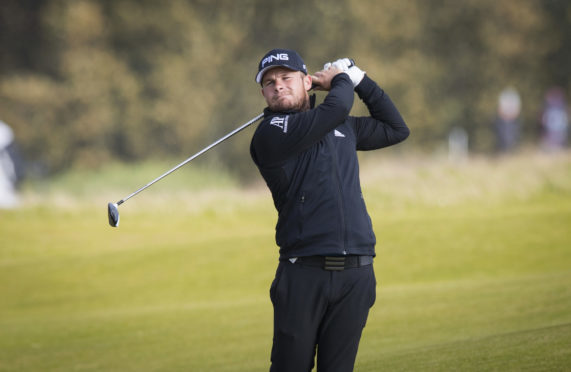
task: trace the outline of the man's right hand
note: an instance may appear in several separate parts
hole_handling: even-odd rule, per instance
[[[331,66],[328,68],[317,72],[311,76],[313,85],[315,90],[328,91],[331,89],[331,82],[334,77],[338,74],[344,72],[336,66]]]

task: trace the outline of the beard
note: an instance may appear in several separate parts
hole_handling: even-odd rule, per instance
[[[276,112],[295,111],[300,112],[309,110],[310,107],[309,96],[306,91],[302,96],[296,97],[291,95],[285,96],[289,99],[281,99],[278,97],[270,102],[268,106],[272,111]]]

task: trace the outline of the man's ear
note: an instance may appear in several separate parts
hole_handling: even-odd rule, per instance
[[[311,89],[312,85],[312,80],[311,75],[307,74],[309,75],[304,75],[303,80],[305,90],[308,91]]]

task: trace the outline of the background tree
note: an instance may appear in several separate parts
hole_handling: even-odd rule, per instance
[[[570,92],[569,69],[571,62],[571,3],[563,0],[463,0],[408,0],[398,1],[348,0],[294,0],[283,3],[258,0],[231,1],[179,0],[160,2],[148,0],[5,0],[0,5],[0,118],[12,125],[25,156],[30,162],[41,163],[49,175],[73,167],[96,167],[111,160],[140,161],[153,157],[186,157],[263,110],[264,102],[253,79],[259,57],[272,47],[296,48],[304,57],[310,71],[316,71],[326,61],[350,55],[387,90],[399,107],[414,133],[406,144],[427,152],[440,147],[451,127],[462,126],[470,133],[472,151],[489,152],[494,147],[491,127],[499,93],[508,85],[521,92],[525,139],[532,143],[544,92],[555,84]],[[247,178],[255,171],[248,156],[249,135],[238,136],[207,158]],[[364,111],[356,104],[354,114]]]

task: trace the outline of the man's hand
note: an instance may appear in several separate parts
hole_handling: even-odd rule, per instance
[[[347,58],[343,58],[335,61],[333,63],[329,62],[324,65],[324,69],[327,69],[332,66],[336,67],[340,69],[344,72],[348,72],[347,71],[350,67],[354,65],[353,61],[351,59]]]
[[[362,80],[366,72],[363,71],[354,64],[354,61],[348,58],[343,58],[337,60],[332,63],[329,62],[324,65],[324,71],[332,67],[336,67],[340,69],[344,72],[348,74],[353,84],[353,87],[356,87]]]
[[[317,72],[311,76],[313,85],[315,90],[329,91],[331,88],[331,81],[333,77],[340,73],[343,73],[343,71],[337,67],[332,66],[327,69],[322,70]]]
[[[346,72],[349,76],[353,84],[353,88],[357,87],[364,77],[365,76],[365,72],[360,69],[360,68],[356,66],[351,66]]]

